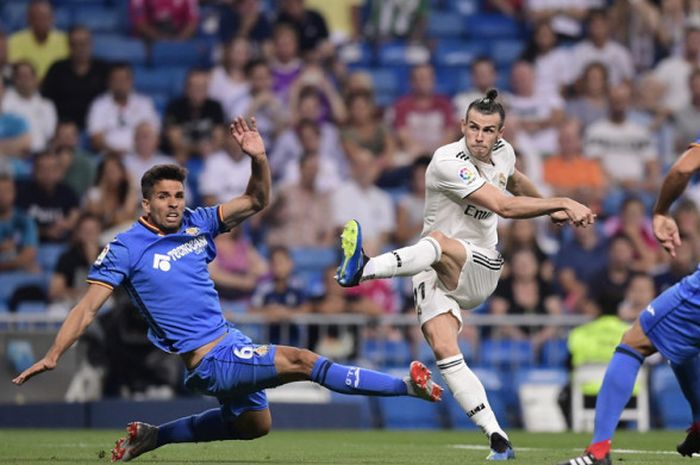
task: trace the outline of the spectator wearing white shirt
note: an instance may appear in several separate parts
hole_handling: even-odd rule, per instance
[[[557,126],[564,118],[564,100],[557,94],[548,93],[546,94],[538,93],[535,84],[535,72],[533,66],[525,61],[518,61],[513,67],[511,73],[511,85],[514,93],[508,95],[506,100],[509,113],[518,119],[521,131],[518,136],[523,138],[540,156],[550,155],[558,151]]]
[[[2,103],[5,111],[14,113],[25,119],[29,125],[32,151],[39,151],[45,149],[55,132],[57,121],[57,113],[54,104],[49,100],[42,97],[38,90],[39,83],[35,68],[31,63],[25,60],[14,62],[13,69],[13,88],[7,89]]]
[[[250,42],[245,37],[236,37],[227,42],[223,47],[221,64],[215,67],[211,72],[211,77],[209,81],[208,93],[209,97],[219,102],[224,109],[237,105],[239,100],[248,98],[250,94],[250,85],[247,79],[245,68],[251,57]],[[235,113],[229,120],[238,115],[243,113]]]
[[[251,167],[250,158],[243,153],[233,137],[225,137],[223,144],[223,148],[205,158],[204,165],[199,177],[199,192],[205,205],[213,205],[224,202],[245,192],[251,173]]]
[[[562,89],[573,81],[571,53],[567,48],[557,46],[557,37],[549,21],[542,21],[536,24],[530,41],[521,58],[532,63],[535,69],[535,85],[537,94],[553,94],[558,96],[562,95]]]
[[[588,29],[588,39],[577,44],[572,51],[572,62],[575,67],[574,78],[579,76],[588,64],[595,61],[603,63],[608,70],[609,83],[615,85],[621,82],[631,80],[634,76],[634,68],[631,53],[622,45],[611,39],[609,19],[605,10],[592,10],[589,16],[587,25]]]
[[[340,229],[350,219],[355,219],[362,225],[363,245],[367,254],[371,255],[381,252],[386,245],[395,227],[395,210],[390,196],[379,188],[374,185],[380,171],[378,164],[369,152],[361,152],[351,161],[351,178],[340,186],[333,195],[332,202],[334,216],[333,220],[336,227]]]
[[[600,160],[601,164],[613,187],[642,194],[655,192],[658,187],[658,183],[660,171],[657,152],[650,132],[648,128],[631,120],[628,115],[631,102],[632,90],[628,84],[620,84],[611,88],[609,96],[610,104],[609,114],[607,118],[592,123],[585,132],[584,151],[586,156]]]
[[[124,158],[124,164],[133,182],[138,185],[144,173],[154,166],[160,164],[169,164],[173,163],[173,159],[159,152],[158,148],[159,140],[159,135],[156,129],[150,121],[143,121],[136,126],[134,133],[134,150],[126,154]],[[139,193],[139,199],[142,198]]]
[[[541,21],[546,21],[551,22],[552,27],[556,33],[567,37],[576,38],[581,36],[583,28],[583,23],[589,11],[593,8],[599,8],[604,6],[605,2],[600,0],[525,0],[526,18],[531,22],[535,23]]]
[[[107,92],[94,100],[88,112],[87,129],[93,149],[98,152],[109,151],[120,153],[125,153],[133,150],[135,128],[140,122],[147,121],[160,131],[160,121],[151,98],[133,91],[133,71],[130,65],[126,63],[116,63],[110,71]]]
[[[682,55],[678,55],[670,56],[659,62],[653,73],[655,79],[664,85],[665,89],[664,101],[666,105],[670,110],[675,112],[680,110],[687,105],[691,98],[688,80],[693,69],[700,66],[700,23],[693,21],[688,21],[686,25],[683,46],[683,51]]]

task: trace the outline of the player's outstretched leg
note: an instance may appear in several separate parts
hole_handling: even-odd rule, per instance
[[[158,429],[156,426],[140,422],[133,422],[126,425],[127,436],[116,441],[115,446],[111,452],[111,462],[125,461],[129,461],[144,453],[157,448]]]
[[[695,453],[700,453],[700,357],[696,356],[681,364],[671,363],[671,366],[678,380],[682,390],[691,407],[692,417],[693,422],[689,429],[686,438],[677,447],[677,451],[684,456],[691,456]]]
[[[344,287],[356,286],[363,280],[395,277],[396,276],[412,276],[428,268],[440,260],[442,253],[441,246],[435,238],[428,236],[423,238],[413,245],[388,252],[375,257],[369,258],[363,253],[361,226],[356,220],[350,220],[346,224],[341,235],[343,258],[338,270],[337,279],[340,285]]]
[[[588,465],[610,465],[611,440],[623,410],[631,397],[638,372],[644,359],[643,355],[633,348],[623,343],[618,346],[605,374],[602,386],[597,398],[593,440],[581,456],[561,462],[559,465],[581,464]]]

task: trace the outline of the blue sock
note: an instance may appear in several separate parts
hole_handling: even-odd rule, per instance
[[[314,365],[311,375],[311,380],[333,391],[346,394],[359,395],[388,396],[404,396],[408,394],[405,382],[401,379],[383,373],[356,367],[350,367],[334,363],[324,357],[320,357]]]
[[[690,404],[692,413],[693,423],[700,422],[700,357],[697,356],[681,364],[677,364],[671,363],[671,366],[678,380],[685,397]]]
[[[643,361],[644,357],[632,348],[624,344],[620,344],[616,349],[614,355],[607,368],[601,389],[597,397],[594,433],[592,444],[607,440],[611,440],[622,412],[631,397],[638,372]]]
[[[224,422],[220,409],[216,408],[194,415],[180,418],[159,426],[157,443],[157,447],[170,443],[197,442],[204,442],[231,439],[235,439],[236,435],[232,428]]]

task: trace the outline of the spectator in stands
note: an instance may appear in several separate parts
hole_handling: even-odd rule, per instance
[[[633,275],[626,289],[624,296],[624,300],[619,304],[617,314],[619,318],[628,324],[632,324],[643,311],[647,308],[649,304],[656,296],[654,281],[650,275],[642,273],[638,273]]]
[[[550,285],[539,277],[537,259],[533,250],[521,249],[513,254],[511,275],[500,281],[490,301],[490,312],[495,315],[559,315],[562,311],[561,301]],[[536,352],[544,342],[556,336],[557,332],[556,327],[510,326],[503,325],[496,328],[491,337],[515,339],[530,339]]]
[[[333,48],[329,40],[329,33],[328,28],[324,19],[317,11],[305,8],[304,0],[282,0],[280,3],[280,10],[276,22],[278,24],[286,23],[294,27],[299,38],[299,46],[301,53],[305,55],[310,53],[324,58],[329,56],[333,52]]]
[[[364,0],[337,0],[333,2],[329,2],[325,0],[306,0],[305,4],[310,10],[314,10],[321,14],[327,23],[330,35],[330,40],[335,46],[340,45],[361,40],[362,34],[362,26],[361,21]]]
[[[19,60],[28,60],[34,65],[39,80],[42,80],[51,65],[56,61],[68,57],[68,42],[65,33],[53,28],[54,22],[52,4],[47,0],[32,0],[27,9],[27,18],[28,28],[15,32],[10,36],[8,45],[9,55],[9,61],[13,63]]]
[[[79,199],[75,193],[63,180],[64,174],[60,167],[60,163],[57,156],[52,151],[43,151],[35,155],[31,179],[18,183],[16,205],[28,213],[37,223],[40,242],[65,242],[73,230],[79,216]]]
[[[198,1],[194,0],[129,0],[129,11],[132,28],[136,35],[150,42],[162,40],[187,40],[193,37],[197,30],[199,17]]]
[[[9,85],[12,74],[12,68],[11,64],[9,60],[8,43],[8,39],[5,33],[0,30],[0,80],[4,81],[5,83]]]
[[[630,51],[635,70],[641,71],[651,68],[655,63],[657,56],[657,50],[655,40],[655,30],[659,25],[660,16],[657,4],[666,2],[654,2],[650,0],[640,0],[631,2],[627,0],[615,0],[608,6],[608,14],[610,18],[611,37]]]
[[[399,246],[403,246],[412,244],[417,242],[423,229],[424,220],[425,194],[425,175],[431,156],[426,154],[415,159],[411,167],[410,191],[400,199],[397,209],[395,240]]]
[[[109,153],[102,160],[98,166],[95,184],[86,192],[84,210],[99,218],[104,230],[108,230],[112,228],[119,228],[127,223],[133,222],[136,218],[137,198],[135,188],[119,154]]]
[[[414,43],[424,43],[429,6],[427,0],[418,0],[409,4],[402,0],[369,0],[369,16],[366,26],[366,37],[376,42],[383,42],[394,39],[405,39]]]
[[[632,266],[634,252],[634,248],[629,238],[623,235],[618,235],[611,239],[609,243],[608,254],[608,262],[606,266],[598,271],[591,282],[590,289],[590,294],[601,308],[603,313],[607,315],[616,315],[618,307],[624,298],[624,294],[631,280],[634,273]]]
[[[576,38],[580,37],[583,31],[583,23],[590,9],[597,2],[570,2],[567,0],[528,0],[523,2],[526,14],[525,19],[529,22],[533,23],[550,22],[553,33],[570,38]]]
[[[130,65],[126,63],[117,63],[112,66],[109,74],[108,91],[94,100],[89,109],[87,121],[87,132],[90,137],[93,149],[97,152],[110,151],[124,153],[133,150],[134,131],[139,122],[150,121],[155,127],[160,128],[160,122],[151,98],[134,92],[133,87],[133,71]]]
[[[239,101],[247,98],[250,93],[250,86],[246,73],[246,67],[251,57],[251,49],[250,42],[241,36],[232,39],[223,46],[221,63],[211,71],[208,89],[208,97],[219,102],[223,109],[239,106]],[[231,121],[233,116],[228,116]],[[235,113],[239,115],[243,113]]]
[[[337,228],[342,228],[346,221],[353,218],[362,224],[364,248],[369,255],[375,254],[383,250],[395,228],[395,213],[393,204],[389,195],[374,185],[379,175],[379,167],[372,155],[367,152],[359,152],[351,162],[351,178],[339,186],[333,195],[332,202],[334,216],[332,220]]]
[[[690,97],[684,106],[674,114],[673,121],[676,138],[675,143],[675,153],[682,153],[688,145],[698,137],[698,128],[700,128],[700,69],[693,70],[688,79],[688,86],[690,90]]]
[[[615,211],[621,200],[620,189],[641,194],[645,192],[649,195],[655,192],[658,186],[659,170],[658,156],[648,128],[631,120],[628,116],[632,92],[629,85],[623,83],[612,88],[609,95],[610,103],[608,118],[592,123],[585,132],[584,152],[589,158],[599,159],[613,187],[618,189],[618,194],[608,196],[605,210]]]
[[[71,121],[77,124],[82,131],[85,127],[87,115],[91,102],[106,90],[109,71],[109,66],[103,61],[92,56],[92,39],[90,30],[82,26],[75,26],[69,31],[68,40],[70,51],[68,58],[56,61],[49,69],[42,83],[42,94],[55,104],[58,115],[59,121]]]
[[[295,28],[286,23],[282,23],[275,26],[272,38],[272,54],[268,62],[272,71],[273,83],[273,88],[276,95],[282,102],[286,104],[289,98],[289,91],[293,83],[301,73],[303,64],[299,54],[299,39]]]
[[[317,94],[318,102],[320,106],[320,113],[314,116],[319,122],[324,121],[329,121],[337,124],[341,124],[347,119],[347,112],[345,103],[334,85],[324,73],[323,69],[316,65],[308,65],[303,68],[301,73],[291,87],[289,94],[289,108],[299,108],[298,114],[292,114],[292,124],[297,123],[300,119],[312,116],[301,108],[302,104],[311,105],[314,110],[317,103],[308,101],[308,96],[313,93]],[[299,118],[294,122],[295,115]]]
[[[521,131],[519,136],[523,139],[541,156],[551,155],[558,151],[557,127],[564,119],[564,100],[556,93],[538,93],[535,80],[535,70],[531,64],[521,60],[514,64],[511,71],[511,84],[513,91],[506,99],[509,113],[518,119]]]
[[[569,50],[558,46],[556,34],[549,20],[543,20],[535,24],[530,41],[523,53],[521,59],[527,61],[535,67],[535,85],[536,93],[543,95],[554,94],[558,96],[562,96],[562,91],[573,79],[571,72],[573,65],[571,59],[571,54]]]
[[[688,21],[699,23],[700,15],[700,6],[695,2],[688,2],[681,0],[665,0],[660,2],[659,9],[659,17],[657,21],[655,30],[656,38],[657,52],[661,55],[681,55],[683,51],[684,29]]]
[[[665,89],[664,102],[671,111],[678,111],[686,105],[691,99],[690,90],[688,84],[688,79],[694,69],[700,66],[700,22],[689,19],[686,23],[682,54],[669,56],[659,62],[653,72],[654,78],[664,85]]]
[[[248,118],[255,116],[258,129],[267,147],[274,147],[276,138],[284,129],[288,120],[288,111],[274,91],[274,84],[270,66],[263,60],[252,60],[246,65],[245,74],[250,86],[249,93],[242,98],[225,107],[225,111],[230,121],[238,115],[244,115]]]
[[[292,274],[294,266],[289,250],[283,247],[275,247],[270,249],[269,256],[272,280],[258,286],[252,298],[250,312],[264,315],[265,319],[270,323],[268,327],[269,335],[266,339],[275,344],[283,343],[287,345],[299,346],[299,327],[288,322],[293,316],[311,312],[311,307],[303,287],[294,281]]]
[[[166,151],[174,156],[177,161],[183,164],[190,158],[194,156],[206,156],[221,148],[223,143],[225,132],[224,126],[225,122],[222,106],[216,101],[208,98],[207,93],[209,78],[207,71],[194,69],[189,71],[186,82],[185,94],[170,101],[165,112],[163,129],[166,143]]]
[[[433,67],[428,64],[422,64],[414,67],[411,71],[411,92],[407,95],[400,98],[393,106],[393,126],[397,133],[400,150],[405,153],[406,158],[403,162],[397,159],[396,165],[410,165],[415,158],[427,152],[432,153],[440,146],[452,141],[457,128],[454,119],[454,114],[450,101],[446,96],[435,94],[435,73]]]
[[[8,112],[3,108],[2,103],[5,93],[5,83],[0,79],[0,155],[7,158],[11,157],[19,159],[23,158],[30,152],[31,140],[28,122],[22,117],[12,112]]]
[[[0,272],[17,271],[38,272],[39,268],[37,260],[37,251],[38,241],[37,228],[34,219],[15,207],[16,193],[14,181],[8,173],[0,171]]]
[[[347,99],[351,94],[365,92],[370,94],[375,98],[375,90],[372,76],[366,71],[359,70],[361,71],[353,71],[348,74],[342,82],[342,95]]]
[[[76,194],[80,199],[93,182],[96,172],[96,167],[95,158],[83,150],[79,145],[79,134],[77,126],[74,122],[60,122],[51,143],[51,148],[56,154],[59,160],[60,169],[64,172],[64,181]]]
[[[378,117],[378,113],[372,95],[367,92],[359,92],[347,96],[348,119],[341,131],[341,140],[343,149],[350,160],[360,151],[368,151],[376,160],[382,172],[392,168],[394,153],[396,149],[396,142],[391,132]]]
[[[467,107],[473,101],[484,97],[488,89],[495,88],[498,76],[496,66],[492,58],[488,56],[479,56],[471,64],[470,68],[471,78],[471,88],[463,91],[459,93],[453,98],[452,102],[455,109],[455,120],[459,121],[465,117]]]
[[[607,180],[598,160],[588,158],[583,155],[582,133],[581,124],[576,120],[567,120],[558,128],[558,140],[559,150],[557,154],[549,157],[544,161],[543,169],[544,181],[550,186],[553,195],[573,198],[591,207],[596,211],[600,211],[600,206],[605,196],[607,185]]]
[[[3,97],[2,106],[6,111],[14,113],[22,117],[28,122],[31,138],[31,151],[37,151],[44,150],[55,133],[57,122],[57,115],[55,106],[50,100],[43,98],[39,92],[39,85],[34,67],[29,61],[21,60],[13,64],[13,88],[8,89]]]
[[[329,247],[335,243],[335,229],[332,223],[327,220],[332,217],[332,207],[331,198],[328,194],[317,189],[316,185],[319,172],[320,158],[317,152],[305,152],[299,160],[299,167],[300,177],[297,183],[285,185],[281,188],[266,215],[266,223],[268,227],[267,242],[268,246],[283,246],[288,248],[301,247]]]
[[[258,52],[264,52],[267,56],[269,41],[272,34],[272,27],[265,14],[261,11],[260,0],[240,0],[233,2],[227,2],[221,5],[219,24],[219,38],[221,42],[227,43],[232,39],[238,37],[247,39],[254,45]]]
[[[651,271],[663,257],[661,253],[661,249],[655,239],[650,218],[646,215],[645,206],[640,198],[630,195],[622,204],[619,214],[611,217],[604,224],[604,232],[609,238],[618,235],[625,235],[629,240],[633,248],[633,255],[630,266],[633,271],[647,273]]]
[[[585,67],[583,72],[574,85],[574,97],[566,101],[566,113],[568,117],[579,120],[585,128],[595,121],[605,118],[608,112],[608,97],[609,93],[608,78],[608,74],[606,66],[599,62],[591,62]]]
[[[631,120],[646,127],[650,133],[656,150],[660,167],[670,167],[677,158],[677,154],[674,150],[674,133],[673,126],[670,120],[672,113],[668,108],[664,99],[664,86],[652,77],[651,73],[647,73],[636,80],[633,94],[631,110],[629,116]]]
[[[700,211],[698,207],[698,202],[687,196],[677,202],[679,203],[675,206],[673,214],[679,229],[679,235],[683,238],[683,242],[690,243],[693,247],[693,254],[700,257]]]
[[[168,164],[173,162],[172,158],[161,153],[158,148],[159,142],[159,135],[156,129],[150,121],[143,121],[136,126],[134,133],[134,150],[126,154],[123,159],[123,163],[140,196],[140,186],[138,186],[143,175],[147,170],[156,165],[161,164]]]
[[[583,301],[593,291],[592,284],[599,272],[607,266],[608,256],[608,243],[595,226],[590,228],[570,228],[569,234],[565,234],[559,249],[554,258],[554,262],[556,281],[564,300],[565,307],[570,311],[578,310]]]
[[[217,251],[216,258],[209,264],[209,272],[217,290],[222,299],[229,300],[238,300],[249,299],[255,290],[260,278],[268,272],[268,262],[263,258],[249,239],[244,233],[242,227],[236,227],[230,233],[218,235],[215,240]]]
[[[602,9],[591,10],[587,20],[587,39],[578,43],[572,50],[572,62],[575,67],[573,77],[579,76],[589,63],[597,61],[603,63],[609,71],[608,77],[610,85],[616,85],[624,81],[631,81],[634,75],[634,68],[630,52],[623,46],[611,39],[610,22],[606,11]]]
[[[211,154],[205,158],[203,168],[199,176],[199,192],[202,197],[203,203],[207,205],[215,205],[242,194],[245,192],[251,172],[251,165],[249,157],[245,155],[232,137],[225,137],[222,149]]]
[[[510,266],[512,263],[512,258],[519,250],[526,250],[531,252],[535,257],[537,264],[539,278],[548,284],[551,284],[553,279],[553,265],[547,254],[543,251],[538,242],[538,236],[537,225],[535,221],[531,219],[511,220],[507,225],[503,235],[499,240],[501,244],[501,252],[506,261],[508,268],[503,270],[502,278],[507,277],[510,273]]]
[[[85,280],[91,265],[97,258],[102,247],[100,243],[101,223],[100,218],[85,212],[79,218],[69,246],[59,257],[56,267],[52,272],[49,287],[49,298],[51,302],[60,304],[64,308],[66,313],[79,299],[84,292],[88,285]]]
[[[655,270],[653,275],[655,288],[655,295],[660,293],[679,282],[679,281],[693,272],[697,266],[698,262],[698,256],[694,249],[694,245],[692,241],[684,238],[679,246],[675,247],[675,256],[671,257],[669,262],[663,268]]]

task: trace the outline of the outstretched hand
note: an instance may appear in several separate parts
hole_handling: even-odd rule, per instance
[[[265,147],[264,142],[257,129],[256,121],[254,117],[251,118],[251,124],[250,128],[243,117],[236,117],[230,125],[230,132],[232,136],[238,143],[240,145],[243,152],[254,158],[265,158]]]
[[[653,217],[653,231],[656,238],[663,247],[672,257],[676,256],[675,248],[681,245],[681,242],[678,227],[674,219],[670,216],[659,214],[655,214]]]
[[[53,370],[56,366],[56,362],[45,357],[32,365],[32,366],[23,371],[23,372],[11,381],[17,385],[21,385],[31,378],[37,375],[46,371]]]

